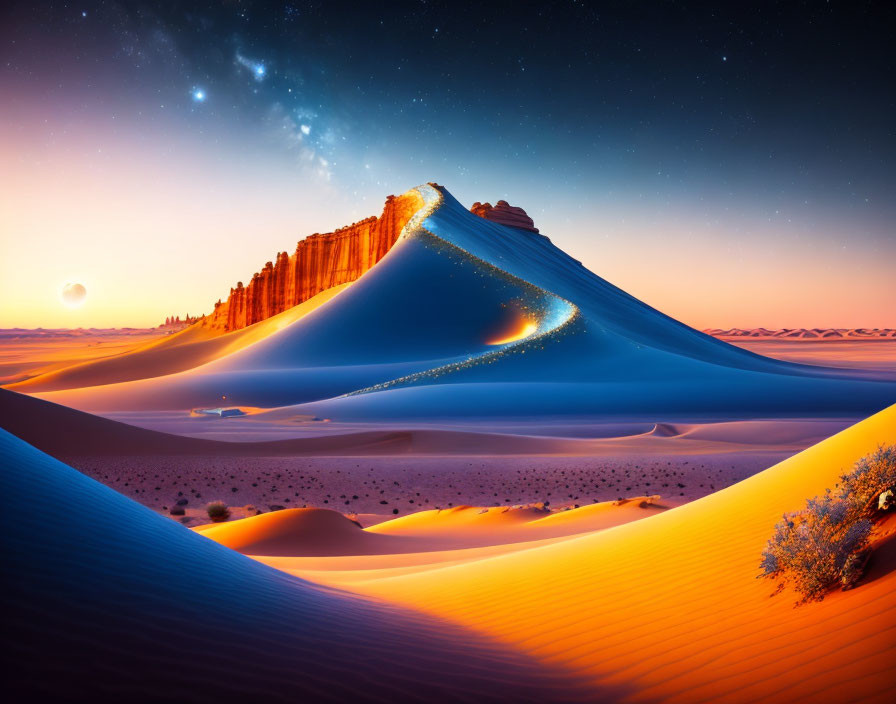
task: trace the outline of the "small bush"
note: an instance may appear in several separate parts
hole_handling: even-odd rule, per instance
[[[801,602],[823,599],[824,595],[838,583],[844,588],[852,588],[861,577],[869,552],[869,539],[875,518],[879,515],[879,496],[896,486],[896,446],[879,449],[871,455],[860,459],[851,472],[842,476],[834,492],[827,490],[824,496],[809,499],[804,510],[785,515],[775,527],[775,532],[763,553],[760,565],[763,577],[780,577],[783,585],[790,584],[801,596]]]
[[[848,502],[852,511],[857,515],[867,517],[873,515],[878,508],[880,494],[896,490],[896,445],[880,448],[873,454],[859,460],[851,473],[841,476],[838,495],[840,499]]]
[[[206,510],[210,519],[215,522],[222,522],[226,520],[230,517],[230,512],[228,506],[224,503],[220,501],[216,501],[208,504]]]

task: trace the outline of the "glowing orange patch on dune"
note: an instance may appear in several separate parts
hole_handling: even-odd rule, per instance
[[[501,345],[520,340],[529,336],[535,332],[538,326],[536,322],[530,318],[526,317],[521,317],[515,321],[509,329],[502,330],[497,337],[486,341],[487,345]]]

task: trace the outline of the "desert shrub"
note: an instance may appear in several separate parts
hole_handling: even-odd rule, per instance
[[[221,522],[227,520],[230,516],[230,512],[228,506],[223,502],[217,501],[208,504],[206,510],[210,519],[215,522]]]
[[[842,476],[834,492],[828,489],[823,496],[809,499],[805,509],[785,515],[775,527],[775,532],[763,552],[761,561],[762,577],[777,577],[794,588],[801,596],[801,602],[822,599],[827,591],[838,583],[845,588],[853,587],[861,577],[868,554],[869,538],[878,509],[878,496],[896,486],[896,446],[882,448],[857,462],[851,472]]]
[[[866,517],[874,514],[877,509],[880,495],[888,491],[896,490],[896,445],[887,447],[881,447],[874,453],[859,460],[851,473],[841,476],[838,486],[838,497],[850,504],[851,509],[856,515]]]

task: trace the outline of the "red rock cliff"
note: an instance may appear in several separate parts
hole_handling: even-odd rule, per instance
[[[405,224],[422,205],[422,199],[414,192],[400,196],[388,196],[381,217],[371,217],[328,234],[314,234],[298,242],[295,252],[291,256],[282,251],[245,285],[241,281],[231,290],[227,301],[216,303],[214,312],[200,324],[222,332],[237,330],[270,317],[298,304],[331,287],[354,281],[379,261],[392,247]]]
[[[534,222],[522,208],[511,206],[504,200],[499,200],[494,207],[489,202],[483,203],[475,202],[471,208],[471,212],[479,216],[501,224],[527,230],[538,233],[538,229],[534,227]]]

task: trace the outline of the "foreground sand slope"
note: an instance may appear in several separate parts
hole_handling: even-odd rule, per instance
[[[0,581],[6,612],[3,633],[6,673],[3,689],[17,701],[36,701],[48,696],[54,701],[233,701],[251,698],[266,701],[434,701],[433,692],[450,701],[539,701],[568,698],[570,679],[533,668],[533,663],[468,631],[410,611],[312,585],[255,562],[162,517],[0,430],[0,499],[2,503],[4,563]]]
[[[757,578],[760,553],[782,513],[803,507],[805,499],[835,484],[841,471],[882,443],[896,442],[896,409],[895,405],[742,483],[674,510],[597,533],[536,548],[402,575],[363,580],[347,574],[344,585],[360,592],[443,616],[506,642],[547,664],[562,665],[591,679],[597,687],[631,686],[631,701],[722,702],[773,701],[891,701],[896,655],[896,558],[892,541],[879,550],[863,583],[853,591],[833,593],[822,602],[794,608],[795,595],[787,592],[771,598],[774,584]]]

